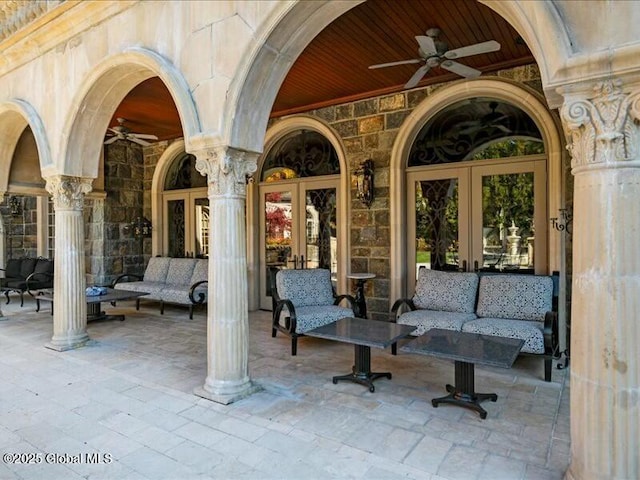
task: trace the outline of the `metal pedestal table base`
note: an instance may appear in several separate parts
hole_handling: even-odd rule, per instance
[[[332,380],[334,384],[341,380],[351,381],[368,387],[370,392],[375,392],[375,386],[373,385],[373,381],[379,378],[384,377],[391,379],[393,375],[389,372],[371,372],[370,360],[371,358],[371,350],[369,346],[359,345],[354,345],[355,359],[355,364],[352,369],[352,373],[350,374],[338,376],[334,376]]]
[[[486,419],[488,413],[480,406],[480,402],[488,400],[495,402],[497,401],[497,394],[493,393],[475,393],[474,388],[474,364],[455,360],[455,386],[447,384],[445,389],[450,393],[447,396],[438,398],[432,400],[433,407],[437,407],[441,403],[448,403],[471,409],[479,413],[481,419]]]

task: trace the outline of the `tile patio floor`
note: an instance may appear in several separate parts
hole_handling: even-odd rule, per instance
[[[156,304],[147,303],[136,313],[132,302],[124,302],[114,309],[127,314],[125,322],[92,322],[87,329],[94,344],[77,350],[60,353],[42,347],[52,336],[52,319],[47,308],[38,314],[32,301],[20,308],[16,297],[9,305],[1,304],[6,317],[0,320],[0,453],[41,453],[42,463],[27,465],[0,463],[0,479],[181,479],[485,479],[561,479],[570,461],[568,372],[554,369],[552,383],[542,381],[542,361],[521,356],[511,370],[476,367],[477,390],[498,392],[498,402],[484,404],[489,416],[482,421],[475,412],[453,406],[431,407],[431,398],[443,395],[444,384],[453,382],[453,362],[372,349],[372,368],[393,372],[393,380],[377,380],[375,393],[360,385],[344,382],[332,385],[331,376],[349,372],[353,361],[353,346],[312,338],[300,339],[297,357],[291,357],[288,337],[270,338],[270,312],[251,312],[249,370],[252,379],[264,390],[229,406],[218,405],[191,394],[206,378],[206,317],[199,311],[190,322],[186,309],[168,308],[162,317]],[[72,454],[110,454],[112,463],[70,463]]]

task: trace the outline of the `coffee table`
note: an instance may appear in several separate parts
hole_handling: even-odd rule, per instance
[[[334,376],[332,380],[334,384],[341,380],[351,381],[369,387],[369,392],[375,392],[373,381],[381,377],[392,378],[392,374],[388,372],[371,372],[371,359],[370,346],[383,349],[408,335],[414,331],[416,327],[395,324],[391,322],[370,320],[359,318],[347,317],[331,323],[306,332],[305,335],[314,337],[327,339],[354,344],[354,365],[350,374]]]
[[[107,315],[101,308],[101,303],[105,302],[109,302],[113,304],[118,301],[134,299],[149,294],[146,292],[141,292],[117,289],[107,288],[107,294],[91,296],[86,295],[87,311],[87,322],[99,320],[118,320],[123,321],[125,317],[121,314],[117,315]],[[54,297],[52,292],[36,295],[37,309],[38,312],[40,308],[40,301],[44,301],[51,302],[51,313],[53,316],[53,305]]]
[[[487,413],[479,404],[486,400],[497,401],[497,393],[475,393],[474,366],[476,364],[507,368],[511,367],[524,343],[524,340],[439,329],[431,329],[421,336],[401,347],[400,351],[454,360],[455,364],[455,386],[447,384],[446,389],[449,395],[431,400],[433,407],[437,407],[440,403],[448,403],[468,408],[477,411],[482,419],[486,419]]]

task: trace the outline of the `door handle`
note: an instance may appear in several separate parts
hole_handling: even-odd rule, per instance
[[[465,260],[462,261],[462,267],[458,270],[461,272],[466,272],[467,270],[467,261]]]
[[[474,262],[474,270],[475,272],[479,272],[479,263],[476,259]]]

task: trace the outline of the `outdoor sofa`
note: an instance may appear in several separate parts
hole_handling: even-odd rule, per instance
[[[541,275],[477,273],[438,271],[422,268],[419,273],[414,296],[397,300],[392,307],[392,322],[418,327],[413,334],[418,336],[433,328],[437,328],[520,339],[525,341],[520,353],[540,356],[544,360],[544,377],[547,382],[551,380],[552,359],[559,359],[557,307],[557,277]],[[395,344],[391,350],[395,354],[397,350]]]
[[[207,298],[208,259],[186,258],[151,257],[143,276],[132,274],[123,274],[116,278],[112,284],[113,289],[118,289],[149,293],[141,299],[154,301],[160,303],[160,311],[163,315],[165,304],[189,306],[189,318],[192,319],[194,306],[206,304]],[[136,299],[136,309],[139,309],[140,299]]]
[[[41,257],[23,257],[25,258],[11,259],[7,260],[6,268],[0,270],[4,272],[4,277],[0,278],[0,291],[4,292],[7,299],[7,305],[10,301],[9,294],[12,292],[19,293],[22,307],[24,304],[24,292],[30,293],[34,291],[53,287],[54,271],[54,260]]]

